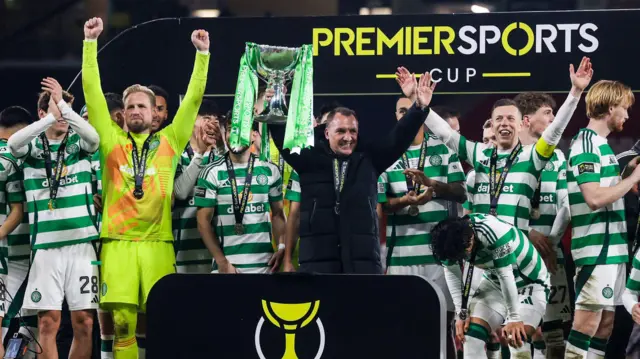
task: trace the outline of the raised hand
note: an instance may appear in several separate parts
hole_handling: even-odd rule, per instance
[[[54,117],[57,121],[62,120],[62,115],[57,105],[57,104],[51,95],[48,104],[48,113],[54,115]]]
[[[193,32],[191,36],[191,40],[194,45],[198,51],[208,51],[210,46],[209,34],[207,31],[199,29],[194,31]]]
[[[396,73],[396,81],[401,88],[405,96],[415,101],[417,86],[418,86],[415,74],[409,72],[406,68],[402,67],[398,67]]]
[[[426,107],[430,104],[436,85],[432,80],[431,76],[429,72],[425,72],[421,77],[418,83],[417,92],[417,96],[416,103],[421,107]]]
[[[47,77],[41,81],[42,90],[50,93],[52,97],[56,104],[60,102],[63,98],[63,90],[61,86],[58,81],[53,78]]]
[[[85,39],[89,40],[93,40],[97,39],[103,30],[103,24],[102,19],[98,17],[94,17],[85,22],[84,31]]]
[[[583,57],[577,71],[574,71],[574,67],[573,64],[570,64],[570,77],[572,86],[581,91],[583,91],[589,84],[593,76],[593,70],[590,58],[586,57]]]

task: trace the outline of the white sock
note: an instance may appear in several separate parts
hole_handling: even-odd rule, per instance
[[[534,352],[533,359],[546,359],[546,351],[545,342],[543,341],[534,341],[533,345],[534,349]]]
[[[587,359],[605,359],[605,352],[591,348],[589,348],[589,350],[587,354]]]
[[[464,355],[464,359],[478,359],[482,358],[483,359],[486,357],[485,348],[485,342],[481,340],[471,336],[466,335],[465,338],[465,342],[463,348]]]
[[[146,334],[140,334],[136,333],[136,337],[138,345],[138,359],[146,359]]]
[[[104,335],[100,334],[101,342],[101,359],[114,359],[113,353],[113,349],[114,335]]]
[[[497,343],[487,343],[487,347],[486,354],[488,359],[502,359],[501,356],[501,346],[499,342]]]
[[[531,344],[526,342],[519,348],[516,348],[509,346],[510,353],[512,359],[531,359]]]

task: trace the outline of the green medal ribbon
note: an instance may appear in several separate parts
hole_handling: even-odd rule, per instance
[[[284,143],[283,148],[292,150],[293,153],[298,153],[301,149],[313,146],[314,142],[313,131],[313,54],[311,45],[302,45],[301,52],[296,67],[293,81],[289,108],[288,119],[286,126]]]
[[[253,45],[247,44],[245,53],[241,59],[232,112],[231,126],[229,142],[229,146],[236,149],[240,147],[249,146],[251,142],[251,128],[253,120],[253,114],[254,104],[258,87],[258,79],[257,75],[253,69],[256,68],[258,52],[257,46]]]

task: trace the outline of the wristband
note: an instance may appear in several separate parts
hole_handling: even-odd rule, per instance
[[[284,250],[285,248],[285,244],[283,243],[279,243],[278,246],[278,251],[280,250]]]

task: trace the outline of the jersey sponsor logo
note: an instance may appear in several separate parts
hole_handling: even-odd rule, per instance
[[[262,174],[259,174],[256,179],[258,184],[261,185],[266,185],[268,183],[268,179],[266,175]]]
[[[250,203],[246,205],[245,212],[246,214],[257,213],[265,213],[265,211],[266,207],[264,203],[258,204],[256,204]],[[229,214],[233,214],[234,212],[233,207],[229,206],[227,210],[228,215]]]
[[[321,358],[325,348],[326,342],[325,338],[326,334],[321,320],[318,315],[320,301],[318,300],[312,302],[302,303],[278,303],[262,300],[262,306],[264,314],[258,321],[255,332],[255,349],[260,359],[272,359],[265,356],[261,346],[263,340],[268,341],[261,334],[264,325],[271,325],[275,328],[280,328],[280,338],[268,338],[269,343],[276,341],[282,343],[284,354],[281,358],[298,358],[295,346],[285,346],[285,341],[281,339],[285,336],[293,336],[290,341],[293,342],[296,335],[315,335],[313,333],[318,333],[319,337],[319,343],[317,351],[314,358]],[[298,330],[313,323],[317,325],[318,331],[312,330],[307,330],[298,332]]]
[[[592,163],[582,163],[578,165],[578,172],[579,174],[590,173],[595,173],[595,165]]]
[[[611,164],[616,164],[618,163],[615,156],[611,155],[609,158],[610,165]]]
[[[429,161],[429,163],[433,166],[439,166],[441,165],[443,161],[441,156],[436,154],[437,155],[430,156]]]
[[[293,185],[293,180],[291,179],[289,179],[287,187],[287,190],[291,190]]]
[[[73,176],[64,177],[60,179],[60,186],[70,185],[79,183],[79,180],[77,175],[73,175]],[[49,182],[46,178],[42,183],[42,187],[47,187],[49,186]]]
[[[508,255],[512,252],[511,248],[510,243],[507,243],[497,248],[493,251],[493,255],[494,259],[500,259],[507,256]]]
[[[196,197],[200,197],[204,198],[205,196],[206,191],[205,188],[201,187],[196,187],[194,192],[194,196]]]
[[[541,195],[540,198],[540,203],[544,203],[555,204],[556,202],[555,194],[552,193],[552,194]]]
[[[76,144],[69,144],[66,149],[66,153],[70,155],[72,155],[78,153],[80,149],[78,145]]]
[[[100,303],[98,295],[94,295],[93,299],[92,299],[91,303],[95,303],[98,304]]]
[[[380,182],[379,181],[377,185],[378,187],[378,193],[381,193],[379,194],[385,193],[385,187],[384,183]]]
[[[121,165],[119,169],[120,169],[121,172],[124,172],[130,175],[130,176],[134,176],[134,172],[133,168],[127,165]],[[156,175],[157,171],[155,166],[150,166],[152,167],[147,168],[144,174],[148,176],[152,175]]]
[[[547,162],[547,163],[544,169],[546,171],[554,171],[555,167],[553,163],[551,162]]]
[[[479,185],[476,193],[489,193],[489,185],[486,183],[484,183]],[[501,193],[515,193],[514,185],[512,184],[507,184],[509,185],[504,185],[502,190]]]
[[[226,179],[226,180],[222,182],[222,183],[218,185],[218,188],[230,187],[230,183],[228,179]]]

